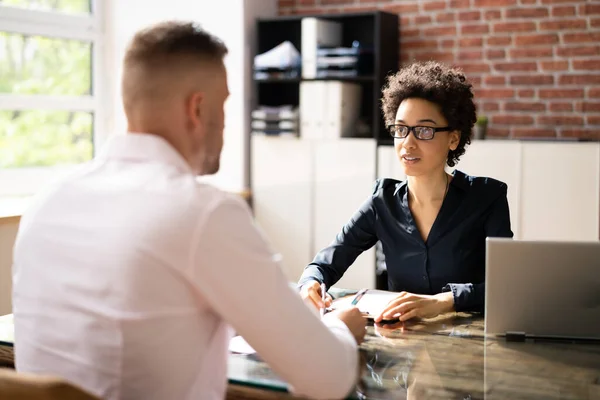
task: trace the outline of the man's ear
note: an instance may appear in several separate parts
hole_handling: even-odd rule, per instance
[[[203,92],[194,92],[188,97],[187,104],[187,115],[191,123],[195,126],[200,125],[203,117],[202,110],[202,105],[204,98]]]
[[[456,130],[450,133],[449,142],[449,149],[453,151],[457,148],[460,142],[460,131]]]

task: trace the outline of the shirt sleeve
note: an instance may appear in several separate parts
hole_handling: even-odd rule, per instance
[[[485,282],[477,283],[455,284],[451,283],[443,287],[443,291],[451,291],[454,299],[455,309],[458,312],[464,311],[471,312],[483,312],[485,305]],[[485,223],[485,231],[486,237],[502,237],[513,238],[513,233],[511,229],[509,207],[507,197],[507,187],[504,183],[502,187],[503,192],[492,204],[490,213]]]
[[[290,384],[290,389],[298,394],[314,398],[340,398],[346,396],[353,388],[358,376],[358,350],[356,341],[344,322],[328,314],[321,320],[317,313],[307,306],[287,281],[265,239],[254,223],[247,205],[240,199],[228,196],[216,204],[194,238],[197,248],[192,257],[194,268],[194,281],[211,307],[245,339],[282,379]]]
[[[333,286],[336,282],[340,280],[345,272],[361,253],[369,249],[376,244],[378,240],[375,230],[376,213],[373,204],[372,196],[370,196],[355,213],[349,221],[336,236],[335,240],[328,246],[318,252],[311,263],[306,267],[298,283],[298,288],[310,281],[313,280],[323,283],[328,287]]]

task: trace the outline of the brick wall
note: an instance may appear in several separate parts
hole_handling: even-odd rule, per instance
[[[487,115],[490,119],[489,134],[500,137],[574,137],[600,139],[600,0],[358,0],[279,0],[280,15],[356,12],[378,9],[400,15],[400,64],[413,60],[437,60],[461,67],[474,84],[479,114]]]

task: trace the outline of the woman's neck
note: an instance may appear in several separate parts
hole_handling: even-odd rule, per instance
[[[441,171],[429,175],[415,176],[410,176],[406,179],[408,180],[409,196],[413,203],[419,205],[427,205],[439,202],[443,200],[446,194],[450,178],[445,171]]]

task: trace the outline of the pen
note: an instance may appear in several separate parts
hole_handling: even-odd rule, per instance
[[[352,306],[356,305],[368,290],[369,289],[361,289],[355,296],[351,303]]]
[[[323,317],[325,313],[325,309],[326,293],[326,287],[324,283],[321,283],[321,292],[323,305],[320,311],[320,316]]]

